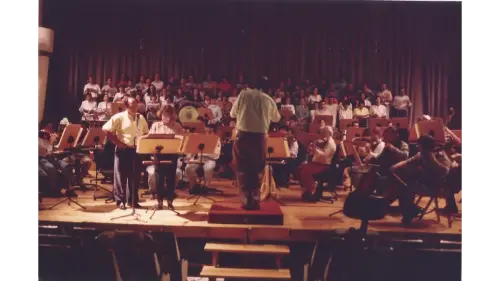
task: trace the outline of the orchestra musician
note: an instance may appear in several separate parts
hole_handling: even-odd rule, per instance
[[[221,120],[223,116],[222,111],[219,105],[217,105],[217,99],[214,97],[213,96],[210,100],[210,105],[208,105],[208,107],[212,112],[214,117],[212,120],[208,120],[208,126],[211,127],[216,131],[217,126],[219,125]]]
[[[46,182],[48,188],[46,195],[58,197],[63,195],[64,191],[69,192],[69,188],[72,175],[72,168],[69,164],[69,158],[60,159],[53,156],[53,145],[57,137],[53,130],[52,124],[45,121],[42,121],[40,125],[39,137],[38,141],[39,145],[39,173],[40,183]],[[58,184],[62,182],[62,186]],[[44,186],[42,183],[40,186]]]
[[[260,77],[256,88],[250,89],[251,88],[243,89],[233,104],[230,114],[231,117],[237,119],[236,126],[237,133],[233,148],[233,153],[235,160],[237,172],[237,181],[243,208],[247,210],[259,209],[260,191],[261,181],[266,162],[266,137],[271,122],[280,122],[281,116],[274,101],[262,89],[268,89],[269,80],[264,76]]]
[[[314,143],[312,161],[301,165],[298,169],[300,170],[299,179],[299,184],[304,190],[302,197],[303,200],[308,202],[315,201],[313,195],[316,191],[315,181],[313,175],[326,171],[329,167],[336,150],[336,145],[333,139],[333,128],[330,126],[326,126],[319,130],[322,138]]]
[[[415,155],[407,160],[399,162],[391,167],[391,171],[400,176],[402,172],[409,177],[405,182],[415,181],[417,180],[429,188],[440,188],[450,171],[450,164],[439,161],[434,150],[435,148],[435,140],[430,136],[424,135],[417,140],[417,144],[419,152]],[[422,209],[417,206],[413,203],[413,192],[410,187],[401,186],[399,193],[399,203],[404,213],[402,222],[406,224],[410,223],[414,217],[421,213]]]
[[[214,153],[203,153],[203,159],[201,159],[201,154],[199,153],[193,155],[189,153],[184,160],[188,163],[185,168],[185,173],[189,183],[189,188],[192,188],[196,183],[197,177],[203,175],[205,181],[205,185],[208,187],[212,181],[214,170],[216,166],[216,161],[219,159],[221,151],[221,143],[219,139]],[[213,131],[209,130],[209,134],[213,133]],[[200,162],[204,163],[201,166]]]
[[[138,190],[140,170],[139,162],[136,153],[136,148],[137,138],[148,133],[148,124],[144,117],[137,112],[137,100],[131,97],[124,99],[126,110],[114,115],[104,124],[102,128],[107,134],[107,139],[117,146],[115,150],[114,173],[114,195],[117,206],[122,210],[126,209],[125,203],[132,207],[132,196],[138,197]],[[137,208],[140,207],[136,200],[135,204]],[[132,192],[136,193],[133,196]]]
[[[178,162],[178,155],[161,155],[160,160],[168,160],[172,161],[172,164],[163,164],[158,166],[157,170],[154,165],[147,167],[149,189],[152,194],[157,194],[158,206],[159,210],[163,208],[163,198],[167,198],[168,207],[171,208],[174,197],[175,184],[178,172],[177,170]],[[162,108],[160,114],[162,120],[154,123],[153,124],[150,129],[149,134],[179,134],[183,132],[182,126],[176,122],[176,116],[174,108],[170,106],[166,106]]]

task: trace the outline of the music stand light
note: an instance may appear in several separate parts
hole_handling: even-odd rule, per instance
[[[81,125],[77,124],[70,124],[65,127],[58,144],[54,147],[60,151],[66,150],[70,150],[76,146],[76,143],[80,136],[83,130]],[[71,188],[69,186],[66,194],[66,198],[60,201],[48,208],[51,209],[64,202],[67,201],[69,206],[72,202],[73,203],[79,206],[85,210],[86,208],[70,197],[70,192]],[[78,161],[80,159],[75,159]]]
[[[220,140],[219,136],[214,134],[194,134],[185,137],[184,143],[182,149],[182,154],[200,154],[200,161],[190,161],[190,164],[195,164],[204,165],[203,158],[203,153],[214,154],[216,151],[217,147]],[[191,186],[190,194],[193,194],[186,199],[189,200],[195,197],[197,197],[193,205],[196,205],[201,196],[202,197],[209,200],[214,202],[216,201],[206,196],[207,194],[212,193],[216,193],[223,194],[223,191],[216,189],[217,188],[201,187],[196,189]]]
[[[267,169],[267,189],[264,190],[268,193],[263,196],[261,192],[261,198],[265,198],[269,196],[273,200],[279,203],[280,205],[285,206],[285,204],[281,201],[277,195],[273,195],[272,191],[272,183],[273,181],[271,167],[272,164],[284,164],[283,160],[290,157],[290,153],[287,139],[282,137],[272,137],[268,136],[266,139],[266,149],[267,155],[266,159]],[[275,185],[276,190],[279,191],[279,188]],[[276,159],[282,160],[277,162]]]
[[[421,136],[428,135],[432,135],[435,141],[439,144],[445,143],[445,137],[444,126],[441,120],[425,120],[417,123],[410,129],[409,141],[416,142]]]
[[[87,132],[81,144],[81,147],[89,147],[95,153],[101,147],[102,147],[106,138],[106,132],[100,128],[90,128]],[[102,189],[110,194],[113,192],[99,185],[98,184],[98,171],[96,166],[95,175],[93,187],[94,191],[93,192],[93,200],[96,201],[96,193],[98,189]]]

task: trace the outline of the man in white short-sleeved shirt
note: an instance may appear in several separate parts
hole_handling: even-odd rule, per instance
[[[89,76],[88,78],[88,82],[84,87],[83,92],[84,96],[86,93],[90,93],[91,94],[93,98],[97,98],[101,93],[101,90],[99,85],[95,83],[92,76]]]
[[[155,74],[155,80],[151,83],[156,89],[159,94],[164,86],[164,83],[160,78],[159,74],[157,74],[159,73]]]
[[[138,190],[141,166],[136,153],[137,138],[148,133],[148,124],[144,117],[137,112],[137,101],[133,98],[129,97],[124,100],[126,110],[114,115],[104,124],[102,128],[107,134],[107,139],[117,146],[115,150],[114,173],[114,195],[117,206],[122,210],[126,209],[125,202],[129,206],[135,205],[136,208],[140,207],[138,203]]]

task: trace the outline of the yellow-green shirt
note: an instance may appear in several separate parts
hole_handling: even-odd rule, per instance
[[[230,115],[232,118],[236,118],[236,130],[245,132],[264,133],[268,133],[270,122],[280,122],[281,116],[273,99],[261,91],[256,89],[243,89],[234,103],[231,110]]]

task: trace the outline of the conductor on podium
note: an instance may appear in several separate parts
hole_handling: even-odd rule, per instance
[[[237,181],[243,208],[247,210],[252,210],[259,209],[260,194],[259,193],[262,177],[266,162],[266,136],[271,122],[279,122],[281,118],[280,114],[274,101],[270,96],[263,92],[263,89],[268,89],[269,83],[268,78],[264,76],[259,78],[258,82],[255,88],[251,88],[243,89],[234,103],[230,113],[231,117],[236,119],[236,139],[233,148],[233,153],[235,160],[237,172]]]
[[[138,189],[140,174],[140,166],[136,152],[136,148],[137,138],[148,133],[148,124],[144,117],[137,112],[137,102],[133,97],[129,97],[124,100],[126,110],[114,115],[104,124],[102,128],[107,134],[107,139],[115,145],[114,172],[114,195],[117,206],[122,210],[126,209],[125,202],[130,208],[132,205],[132,192],[136,193],[134,198],[138,198]],[[136,208],[141,207],[135,201]]]

